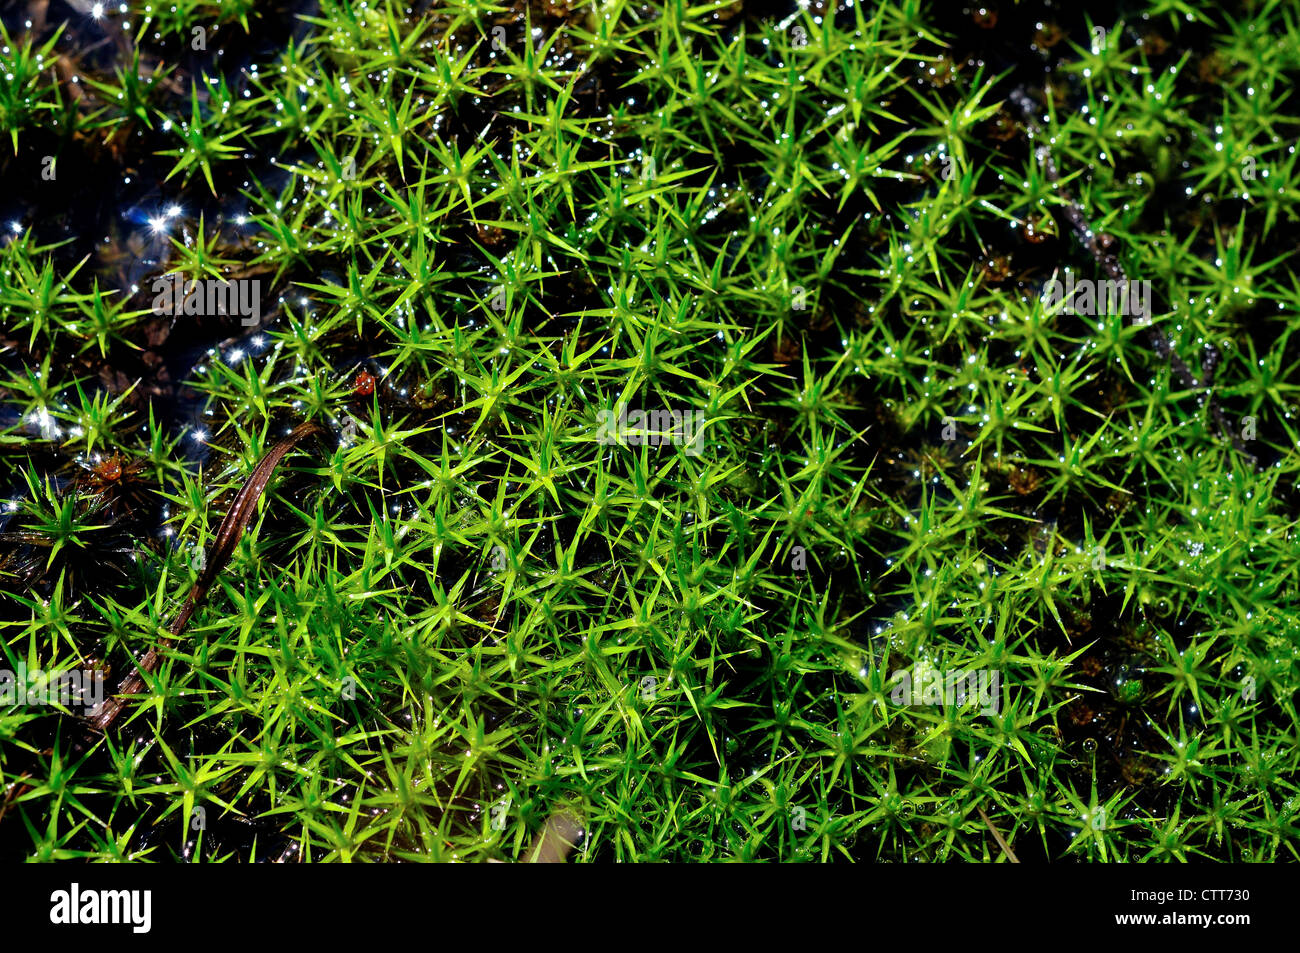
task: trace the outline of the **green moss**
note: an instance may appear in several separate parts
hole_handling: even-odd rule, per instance
[[[0,493],[0,668],[110,670],[109,688],[165,636],[238,489],[285,429],[310,418],[329,430],[287,456],[206,603],[105,738],[86,739],[75,709],[0,704],[0,851],[38,859],[521,859],[549,818],[581,818],[584,860],[997,860],[995,828],[1022,860],[1274,860],[1295,855],[1297,602],[1294,229],[1297,23],[1283,4],[1235,12],[1154,2],[1095,49],[1086,19],[1034,40],[1041,11],[1020,4],[991,29],[911,5],[806,10],[784,27],[728,4],[321,4],[320,14],[184,1],[32,36],[4,36],[0,174],[20,185],[0,249]],[[1127,315],[1073,316],[1042,303],[1052,275],[1103,278],[1071,235],[1066,188],[1132,279],[1151,281],[1153,318],[1197,388]],[[165,273],[261,283],[258,327],[230,314],[154,315],[152,280]],[[901,672],[998,673],[1000,702],[941,695],[909,706],[894,700]],[[1048,67],[1045,133],[1063,185],[1050,183],[1006,97]],[[32,63],[67,52],[78,81]]]

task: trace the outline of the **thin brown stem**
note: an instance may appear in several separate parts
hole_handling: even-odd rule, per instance
[[[993,835],[997,843],[1005,855],[1011,863],[1018,863],[1020,862],[1007,842],[981,807],[977,807],[978,812]]]
[[[1047,143],[1035,141],[1045,137],[1037,118],[1040,108],[1025,87],[1018,87],[1009,94],[1009,100],[1020,112],[1037,160],[1041,166],[1048,181],[1066,201],[1065,215],[1075,236],[1110,280],[1128,282],[1116,249],[1105,248],[1082,208],[1067,188],[1061,184],[1059,172]],[[1256,458],[1233,431],[1210,386],[1221,355],[1212,345],[1208,346],[1204,369],[1205,377],[1201,382],[1174,349],[1166,335],[1152,323],[1151,315],[1140,311],[1133,315],[1135,325],[1146,326],[1148,341],[1153,351],[1170,366],[1171,372],[1181,386],[1189,390],[1202,392],[1216,429],[1230,440],[1234,448],[1255,464]]]
[[[123,679],[114,695],[104,701],[91,712],[87,719],[90,727],[102,733],[118,718],[128,696],[139,695],[146,687],[146,676],[153,674],[161,660],[161,652],[175,643],[206,596],[217,576],[229,561],[239,541],[256,511],[256,505],[275,469],[287,453],[303,439],[313,434],[325,432],[321,426],[311,421],[299,425],[281,439],[263,456],[237,495],[218,528],[212,547],[206,556],[204,567],[180,610],[168,628],[169,636],[145,654],[134,671]]]

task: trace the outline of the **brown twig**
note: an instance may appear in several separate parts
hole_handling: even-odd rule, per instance
[[[1007,842],[993,824],[982,808],[977,806],[977,810],[993,835],[1000,848],[1011,863],[1018,863],[1020,862]]]
[[[229,561],[235,548],[256,511],[256,505],[275,469],[287,453],[306,436],[324,432],[324,428],[312,421],[299,425],[281,439],[263,456],[237,495],[218,528],[212,548],[207,555],[203,569],[176,617],[168,628],[169,636],[158,646],[150,649],[140,661],[136,670],[122,680],[115,694],[102,702],[92,710],[87,719],[90,727],[100,732],[106,730],[117,718],[125,704],[125,696],[138,695],[146,686],[146,676],[154,673],[161,659],[161,652],[175,643],[206,596],[217,576]]]
[[[1035,155],[1048,181],[1066,201],[1065,214],[1075,236],[1110,280],[1124,282],[1123,287],[1128,287],[1128,280],[1115,249],[1108,248],[1091,226],[1084,211],[1067,188],[1061,184],[1059,172],[1048,145],[1034,141],[1042,138],[1042,129],[1037,120],[1039,109],[1030,93],[1022,86],[1012,91],[1008,98],[1021,114]],[[1202,391],[1215,426],[1220,433],[1229,438],[1234,448],[1255,464],[1256,458],[1233,431],[1211,388],[1214,371],[1221,357],[1216,348],[1208,344],[1204,367],[1205,379],[1200,381],[1174,349],[1166,335],[1152,323],[1152,316],[1139,310],[1134,316],[1134,324],[1147,327],[1147,339],[1156,354],[1168,363],[1174,376],[1182,387],[1195,391]]]

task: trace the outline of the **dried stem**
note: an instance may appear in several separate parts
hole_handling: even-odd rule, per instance
[[[207,555],[203,569],[176,617],[168,628],[169,636],[158,646],[150,649],[140,661],[136,670],[122,680],[115,694],[102,702],[87,716],[90,727],[101,732],[107,729],[119,715],[125,703],[125,697],[139,694],[146,686],[146,677],[155,671],[161,659],[161,652],[175,643],[206,596],[217,576],[226,565],[255,512],[257,503],[275,469],[287,453],[306,436],[325,431],[319,424],[307,422],[297,426],[270,449],[258,463],[236,497],[217,530],[214,543]]]
[[[1011,863],[1020,863],[1014,852],[998,830],[993,824],[990,819],[981,807],[977,807],[978,812],[993,835],[1000,848]]]
[[[1061,184],[1059,172],[1047,143],[1036,141],[1045,137],[1037,118],[1040,108],[1024,86],[1018,87],[1009,94],[1009,100],[1020,112],[1037,160],[1043,169],[1048,181],[1067,202],[1065,214],[1075,236],[1110,280],[1127,282],[1127,277],[1119,260],[1117,249],[1103,248],[1083,209],[1067,188]],[[1147,327],[1147,339],[1155,353],[1167,362],[1180,385],[1190,390],[1202,391],[1217,430],[1230,439],[1235,449],[1246,456],[1254,466],[1257,461],[1233,431],[1210,386],[1221,355],[1212,345],[1208,345],[1203,369],[1205,374],[1204,381],[1199,381],[1175,350],[1165,334],[1152,323],[1151,315],[1140,311],[1133,316],[1135,325]]]

